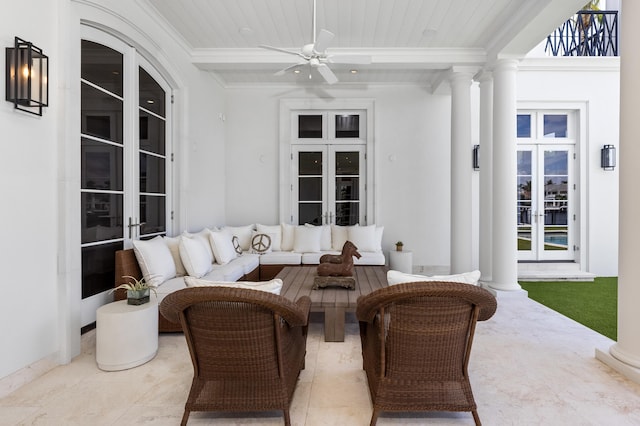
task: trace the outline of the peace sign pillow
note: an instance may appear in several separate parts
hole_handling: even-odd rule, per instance
[[[272,242],[276,239],[276,235],[268,233],[254,231],[252,234],[251,243],[251,248],[250,246],[251,253],[258,254],[262,254],[267,253],[272,251]]]

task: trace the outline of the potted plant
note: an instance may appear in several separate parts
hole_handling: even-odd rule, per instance
[[[401,241],[397,241],[396,244],[396,250],[398,251],[402,251],[403,247],[403,242]]]
[[[151,287],[143,278],[139,280],[131,276],[122,276],[130,281],[115,288],[113,291],[120,289],[126,290],[127,294],[127,304],[132,305],[141,305],[149,302],[151,289],[157,297],[157,295],[155,287]]]

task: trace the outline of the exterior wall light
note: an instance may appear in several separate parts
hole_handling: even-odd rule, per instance
[[[48,58],[41,49],[22,39],[15,37],[15,46],[6,48],[6,100],[13,103],[15,109],[42,116],[43,107],[48,107]]]
[[[604,145],[601,151],[601,167],[605,170],[614,170],[616,163],[616,149],[614,145]]]
[[[477,144],[473,146],[472,161],[472,165],[474,170],[478,170],[480,169],[479,158],[479,150],[480,146]]]

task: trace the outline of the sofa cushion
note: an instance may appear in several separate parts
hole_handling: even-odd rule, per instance
[[[465,283],[474,285],[478,285],[478,280],[480,279],[481,273],[479,270],[463,273],[451,275],[440,275],[428,276],[404,273],[393,270],[387,271],[387,280],[390,286],[391,285],[410,282],[433,281],[441,281]]]
[[[227,226],[223,227],[222,231],[226,231],[232,236],[237,236],[239,244],[242,250],[246,251],[250,250],[250,247],[252,232],[255,229],[253,224],[243,226]]]
[[[214,255],[213,250],[210,243],[209,234],[212,230],[207,228],[203,228],[203,229],[196,233],[184,232],[182,235],[192,238],[200,238],[205,244],[211,255],[212,263],[215,259]],[[217,231],[217,228],[214,230]]]
[[[321,229],[320,248],[321,251],[328,251],[332,250],[332,238],[331,225],[321,225],[317,227]],[[305,226],[310,227],[315,227],[317,226],[311,224],[305,223]]]
[[[223,265],[218,264],[214,264],[211,271],[201,278],[205,280],[216,281],[235,281],[243,277],[245,273],[242,263],[235,260],[230,262]]]
[[[215,259],[218,264],[226,264],[237,257],[237,253],[233,245],[233,235],[232,235],[226,231],[219,231],[215,232],[210,232],[209,235],[210,243],[214,253]]]
[[[167,237],[163,237],[163,238],[171,253],[176,269],[176,276],[182,276],[186,275],[186,270],[182,261],[180,257],[179,248],[180,237]]]
[[[386,259],[382,251],[378,252],[360,252],[361,256],[361,259],[354,258],[354,265],[385,265]]]
[[[260,255],[254,254],[246,253],[239,257],[234,259],[233,263],[236,264],[241,265],[242,270],[245,275],[250,273],[254,271],[255,269],[259,267],[260,261]]]
[[[347,231],[348,235],[348,240],[355,244],[359,252],[371,252],[379,250],[378,246],[376,243],[376,225],[369,225],[367,226],[355,226],[349,227]]]
[[[298,253],[311,252],[321,252],[321,244],[322,228],[314,226],[310,227],[302,225],[295,228],[295,235],[293,251]]]
[[[279,252],[272,252],[261,255],[259,261],[261,265],[301,265],[301,258],[302,254],[300,253],[289,251],[281,251]]]
[[[184,280],[187,287],[225,287],[240,288],[263,291],[279,295],[281,291],[283,284],[282,280],[277,278],[269,281],[256,282],[244,281],[233,282],[225,281],[212,281],[201,279],[196,279],[192,277],[185,277]]]
[[[348,229],[351,227],[349,226],[331,225],[332,247],[333,250],[341,251],[345,243],[348,239]]]
[[[156,287],[160,285],[165,281],[176,276],[176,266],[169,248],[161,236],[158,236],[150,240],[133,240],[133,246],[134,252],[144,278],[147,283],[151,286]]]
[[[340,252],[331,250],[332,251],[326,251],[311,253],[303,253],[301,260],[303,265],[314,265],[320,263],[320,257],[325,254],[338,255],[340,254]]]
[[[164,282],[161,286],[156,289],[157,301],[159,305],[165,296],[171,293],[186,287],[184,281],[184,277],[175,277]]]
[[[282,226],[280,225],[269,226],[260,224],[256,224],[256,228],[257,232],[267,234],[272,237],[271,246],[271,251],[281,251],[282,241]]]
[[[283,251],[292,251],[293,249],[295,237],[295,225],[281,223],[282,234],[281,249]]]
[[[189,276],[191,276],[199,278],[211,271],[213,264],[213,257],[210,248],[210,244],[206,243],[203,239],[194,236],[190,237],[186,235],[182,235],[180,238],[179,249],[181,259]]]

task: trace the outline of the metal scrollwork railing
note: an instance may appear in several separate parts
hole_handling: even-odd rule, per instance
[[[547,37],[545,52],[553,56],[618,56],[618,11],[580,11],[564,23]]]

